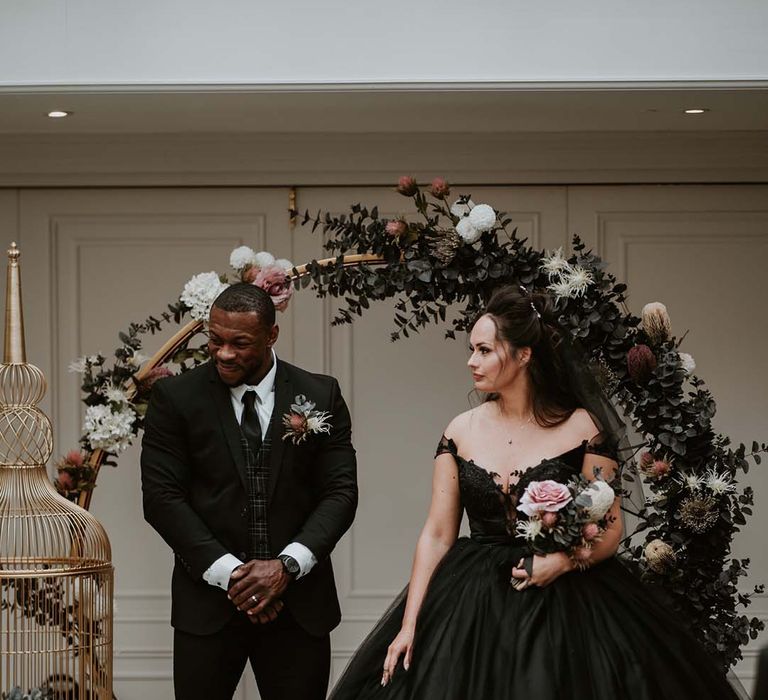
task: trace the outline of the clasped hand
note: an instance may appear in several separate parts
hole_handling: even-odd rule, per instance
[[[511,582],[519,581],[514,586],[518,591],[532,585],[542,587],[549,585],[561,575],[573,570],[574,564],[565,552],[557,552],[544,555],[534,555],[530,575],[524,567],[525,561],[521,558],[516,567],[512,569]]]
[[[237,567],[231,574],[228,592],[228,597],[240,611],[246,612],[251,622],[263,624],[274,620],[282,609],[284,604],[280,599],[290,581],[290,576],[286,573],[281,561],[276,560],[252,560]]]

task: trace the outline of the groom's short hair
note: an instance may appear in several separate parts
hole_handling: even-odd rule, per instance
[[[215,307],[227,312],[239,312],[243,313],[256,312],[263,323],[270,327],[275,324],[275,308],[271,297],[265,290],[252,284],[244,282],[239,282],[228,287],[220,293],[213,303]]]

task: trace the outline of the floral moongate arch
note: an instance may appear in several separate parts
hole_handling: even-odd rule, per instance
[[[319,297],[332,296],[344,301],[332,323],[349,323],[375,300],[394,299],[394,341],[432,323],[445,323],[449,306],[460,311],[445,331],[448,338],[466,329],[496,286],[507,282],[553,295],[560,323],[580,346],[605,392],[622,410],[644,441],[644,449],[624,466],[624,480],[641,479],[649,496],[637,509],[639,524],[627,541],[625,555],[638,565],[645,580],[663,587],[712,655],[727,669],[742,657],[741,648],[765,626],[742,611],[764,587],[755,585],[753,594],[739,591],[738,584],[747,574],[749,560],[731,558],[731,541],[752,514],[753,491],[739,486],[736,478],[768,450],[766,443],[732,446],[728,437],[712,431],[715,400],[695,372],[694,359],[682,352],[663,304],[648,304],[638,319],[625,306],[626,287],[607,271],[606,264],[574,237],[571,255],[535,250],[508,228],[512,222],[502,213],[462,195],[449,204],[450,186],[440,177],[424,190],[411,177],[402,177],[396,190],[412,200],[419,217],[414,221],[381,219],[377,209],[354,205],[347,215],[304,214],[302,223],[325,233],[324,247],[332,257],[298,266],[244,246],[233,251],[230,261],[236,279],[256,284],[269,292],[278,309],[284,309],[295,288],[312,287]],[[195,276],[168,310],[122,332],[111,365],[100,355],[81,358],[70,367],[82,374],[86,416],[80,448],[59,460],[57,486],[62,493],[88,509],[99,467],[112,463],[139,432],[154,381],[173,373],[171,365],[184,371],[208,359],[205,343],[194,345],[214,298],[227,282],[214,271]],[[142,356],[143,338],[172,323],[181,324],[188,315],[193,318],[150,359]]]

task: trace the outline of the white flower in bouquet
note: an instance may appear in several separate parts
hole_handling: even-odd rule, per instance
[[[686,374],[691,375],[696,368],[696,364],[694,358],[690,354],[686,353],[679,353],[679,357],[682,367]]]
[[[540,269],[547,274],[550,281],[555,277],[562,275],[570,270],[570,265],[564,256],[562,246],[549,255],[543,258],[540,264]]]
[[[253,266],[259,268],[259,269],[271,266],[275,264],[275,259],[273,255],[266,251],[262,251],[255,254],[254,259]]]
[[[247,246],[240,246],[232,251],[230,258],[230,265],[235,271],[240,272],[245,268],[249,266],[253,266],[256,262],[256,254],[254,250]]]
[[[464,242],[468,244],[472,244],[478,241],[481,236],[481,231],[477,230],[472,224],[469,218],[462,218],[458,223],[455,230]]]
[[[533,518],[529,520],[521,520],[516,523],[516,532],[528,541],[532,541],[542,533],[542,524],[540,520],[536,518]]]
[[[490,205],[484,204],[478,204],[471,209],[468,218],[474,228],[481,232],[489,231],[496,225],[496,212]]]
[[[595,480],[579,494],[576,499],[576,504],[585,508],[588,512],[591,519],[595,521],[602,519],[608,512],[612,506],[616,497],[614,490],[607,482],[600,480]],[[589,504],[587,506],[587,500],[589,500]]]
[[[286,272],[290,272],[294,267],[293,263],[287,259],[276,259],[274,263],[276,266],[280,267],[286,271]]]
[[[720,473],[713,466],[706,474],[704,480],[706,487],[716,495],[722,495],[736,490],[736,487],[729,475]]]
[[[133,435],[132,430],[136,415],[130,407],[125,406],[116,411],[112,411],[108,405],[96,405],[87,407],[84,421],[83,430],[92,449],[101,449],[112,452],[119,453],[125,450],[130,445]]]
[[[460,200],[456,200],[450,207],[450,213],[457,217],[462,218],[468,216],[470,212],[475,206],[474,202],[472,200],[468,200],[466,203],[462,203]]]
[[[222,283],[217,272],[199,273],[187,282],[180,297],[181,302],[190,308],[190,315],[197,320],[204,320],[208,318],[211,306],[218,295],[230,285]]]
[[[128,403],[129,401],[128,397],[122,389],[118,387],[111,386],[106,388],[103,392],[103,394],[107,399],[108,401],[118,403]]]

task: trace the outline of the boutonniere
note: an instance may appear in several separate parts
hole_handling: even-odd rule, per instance
[[[283,425],[287,428],[282,440],[290,438],[294,445],[301,444],[310,434],[324,433],[329,434],[331,429],[330,419],[332,414],[327,412],[315,410],[315,403],[307,400],[306,396],[297,394],[289,412],[283,415]]]

